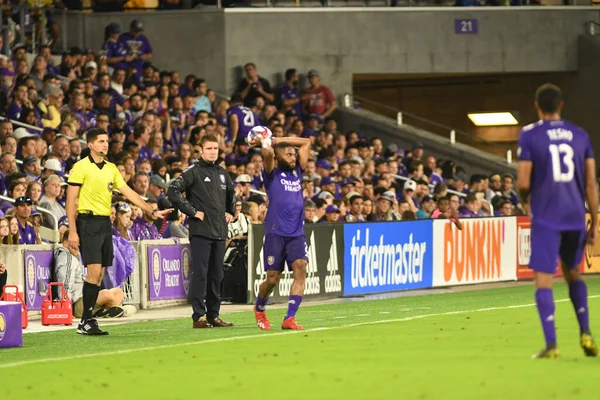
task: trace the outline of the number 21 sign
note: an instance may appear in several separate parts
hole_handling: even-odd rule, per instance
[[[455,19],[455,34],[478,34],[478,23],[477,19]]]

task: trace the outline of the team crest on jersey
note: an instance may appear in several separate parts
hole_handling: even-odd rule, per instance
[[[273,265],[275,260],[274,257],[275,256],[268,256],[267,261],[270,266],[272,266]]]
[[[113,183],[111,182],[109,183],[108,184],[108,189],[111,193],[113,189]]]
[[[225,183],[225,178],[224,174],[219,174],[220,181],[223,183]]]

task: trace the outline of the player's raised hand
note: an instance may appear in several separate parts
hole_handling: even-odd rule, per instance
[[[595,243],[597,239],[598,233],[598,227],[592,225],[588,228],[587,235],[587,243],[588,245],[593,246]]]
[[[227,213],[225,213],[225,215],[226,223],[228,224],[232,222],[234,218],[231,214]]]
[[[262,140],[263,138],[259,136],[256,136],[255,138],[247,142],[252,147],[261,147],[262,145]]]

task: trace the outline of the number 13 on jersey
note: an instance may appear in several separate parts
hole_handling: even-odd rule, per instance
[[[551,155],[554,182],[569,182],[573,180],[575,166],[573,161],[574,153],[573,148],[568,144],[562,143],[557,145],[553,144],[548,147]]]

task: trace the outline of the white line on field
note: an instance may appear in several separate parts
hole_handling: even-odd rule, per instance
[[[403,318],[363,322],[350,324],[333,327],[320,327],[308,329],[301,331],[288,331],[265,334],[249,335],[203,340],[192,342],[180,343],[121,350],[96,353],[91,353],[33,360],[29,360],[0,364],[0,369],[17,367],[27,365],[60,361],[67,361],[71,360],[104,356],[110,356],[134,353],[134,352],[167,349],[186,346],[207,344],[259,338],[316,332],[337,329],[343,329],[375,324],[383,324],[388,323],[403,322],[433,317],[491,311],[523,308],[535,306],[535,303],[499,307],[493,307],[477,309],[417,315]],[[562,299],[554,301],[557,303],[567,302],[571,299]],[[600,298],[600,295],[592,295],[588,299]]]
[[[359,314],[355,316],[359,317],[366,317],[370,315],[368,314]]]
[[[337,319],[344,319],[348,317],[344,316],[335,316],[332,318]]]
[[[383,315],[387,314],[391,314],[391,312],[379,312],[379,314]]]

